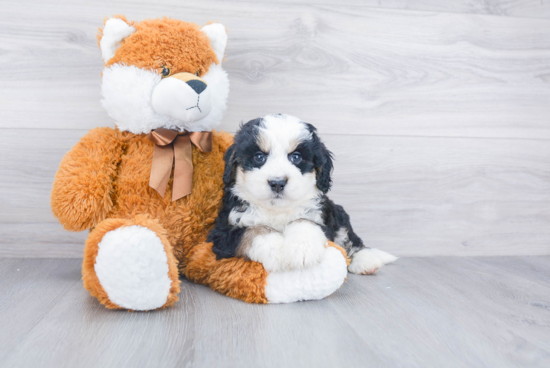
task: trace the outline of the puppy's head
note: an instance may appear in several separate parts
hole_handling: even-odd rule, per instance
[[[242,200],[263,207],[291,207],[303,201],[315,198],[329,190],[331,185],[332,155],[318,137],[315,128],[293,116],[278,114],[252,120],[243,125],[235,137],[234,143],[225,154],[226,165],[223,184]]]

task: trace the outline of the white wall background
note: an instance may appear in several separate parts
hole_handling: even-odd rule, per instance
[[[367,244],[404,256],[550,254],[550,1],[531,0],[383,1],[366,0],[230,1],[201,0],[125,1],[0,1],[0,256],[43,257],[81,257],[86,233],[65,233],[48,208],[52,180],[62,156],[92,127],[114,125],[99,104],[101,59],[94,37],[105,16],[124,13],[131,20],[168,16],[201,24],[214,20],[226,24],[229,34],[225,65],[232,82],[229,110],[220,129],[234,132],[240,121],[275,112],[287,112],[317,126],[330,149],[336,154],[335,184],[331,197],[349,210],[354,226]]]

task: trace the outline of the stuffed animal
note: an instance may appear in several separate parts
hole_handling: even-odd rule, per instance
[[[319,265],[302,271],[267,273],[261,264],[242,258],[218,259],[212,251],[212,244],[205,241],[220,208],[223,191],[224,154],[232,142],[231,134],[212,131],[222,119],[229,90],[229,79],[222,66],[227,37],[224,26],[217,23],[209,24],[201,28],[194,24],[168,18],[131,22],[122,15],[107,19],[98,36],[98,42],[105,65],[102,74],[102,104],[117,127],[92,129],[65,155],[56,174],[51,197],[52,211],[66,230],[74,231],[91,230],[85,245],[82,274],[85,288],[109,309],[152,310],[173,305],[180,290],[180,275],[232,297],[253,303],[284,302],[322,298],[332,293],[341,286],[347,274],[345,252],[333,244]]]

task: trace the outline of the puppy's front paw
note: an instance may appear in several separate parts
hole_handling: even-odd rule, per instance
[[[310,268],[319,264],[322,260],[326,250],[327,240],[325,235],[320,227],[315,223],[308,221],[297,221],[288,225],[284,231],[284,242],[281,253],[283,262],[285,269],[292,270]]]
[[[284,238],[282,234],[278,232],[272,232],[267,234],[256,236],[253,240],[251,246],[246,251],[246,256],[253,261],[261,263],[266,271],[271,272],[275,272],[284,269],[284,265],[282,259],[282,255],[281,251],[284,244]]]
[[[371,249],[366,248],[361,250],[353,256],[352,261],[348,268],[351,273],[358,274],[368,275],[376,273],[380,267],[382,267],[384,264],[383,260]]]
[[[284,233],[274,232],[257,236],[253,240],[250,247],[248,247],[245,253],[249,259],[261,263],[266,271],[271,272],[296,270],[314,267],[322,261],[326,251],[327,240],[321,228],[317,225],[309,221],[298,221],[292,223],[285,228]]]

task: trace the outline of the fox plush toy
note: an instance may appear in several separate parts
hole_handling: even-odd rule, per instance
[[[215,23],[200,27],[194,24],[168,18],[130,22],[123,15],[107,19],[98,36],[98,42],[105,65],[102,74],[102,104],[117,128],[97,128],[90,131],[65,155],[56,174],[51,197],[52,211],[66,229],[72,231],[91,230],[85,245],[82,274],[85,288],[107,308],[137,310],[150,310],[172,306],[178,299],[181,276],[206,285],[226,295],[253,303],[285,302],[322,298],[332,293],[341,286],[346,276],[346,257],[338,250],[332,247],[332,256],[314,268],[290,273],[267,273],[261,264],[242,258],[216,259],[211,244],[205,242],[219,210],[223,193],[224,154],[232,142],[232,135],[212,130],[221,122],[229,90],[228,74],[221,68],[228,36],[223,25]]]

